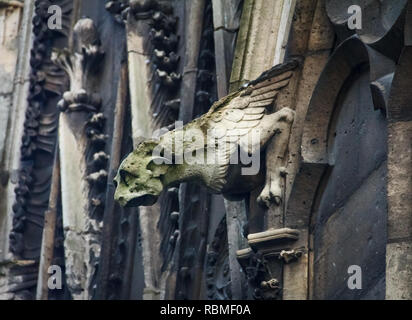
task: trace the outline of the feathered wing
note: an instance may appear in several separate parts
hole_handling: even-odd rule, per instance
[[[273,105],[280,90],[288,85],[294,71],[287,71],[273,76],[264,74],[245,88],[232,95],[230,102],[225,104],[225,101],[220,101],[214,105],[207,115],[207,127],[213,131],[214,138],[214,144],[208,142],[207,149],[215,149],[216,159],[219,165],[216,168],[211,188],[220,191],[226,183],[225,179],[230,162],[230,157],[236,151],[239,145],[245,153],[253,151],[252,130],[258,130],[265,116]],[[216,142],[218,146],[216,151]]]

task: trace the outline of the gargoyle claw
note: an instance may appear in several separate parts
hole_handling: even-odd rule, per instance
[[[267,184],[263,190],[257,200],[259,204],[268,208],[272,205],[275,204],[276,206],[280,206],[282,202],[282,192],[281,188],[271,186],[270,188]]]

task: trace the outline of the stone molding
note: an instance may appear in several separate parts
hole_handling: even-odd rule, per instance
[[[59,52],[54,52],[53,59],[54,63],[66,71],[70,79],[70,90],[64,93],[58,105],[61,112],[59,131],[59,144],[61,164],[63,225],[65,231],[64,248],[65,246],[66,281],[74,299],[89,299],[92,294],[92,288],[100,251],[102,224],[107,173],[106,169],[109,157],[104,151],[108,136],[104,133],[105,125],[105,116],[100,112],[101,102],[101,97],[93,92],[99,65],[102,61],[104,56],[100,41],[100,37],[93,21],[87,17],[78,21],[74,27],[73,33],[74,43],[73,51],[66,49]]]

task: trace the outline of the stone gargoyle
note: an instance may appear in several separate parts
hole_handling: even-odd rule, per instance
[[[295,112],[289,108],[276,105],[277,96],[288,86],[299,63],[296,59],[276,66],[265,72],[257,79],[244,86],[239,90],[217,101],[206,114],[194,120],[183,127],[175,129],[162,135],[157,139],[146,140],[139,144],[136,149],[123,160],[115,178],[116,189],[115,198],[122,206],[146,206],[153,205],[164,188],[173,186],[181,182],[192,181],[203,184],[214,193],[221,193],[226,198],[232,200],[241,198],[251,191],[265,184],[263,190],[258,198],[258,202],[269,207],[273,204],[279,206],[283,199],[283,190],[282,179],[286,173],[285,165],[292,124],[294,120]]]

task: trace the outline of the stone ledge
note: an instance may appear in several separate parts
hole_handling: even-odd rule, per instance
[[[403,242],[401,243],[391,243],[387,245],[386,261],[387,265],[386,276],[386,299],[391,300],[412,300],[412,294],[412,242]]]
[[[299,231],[294,229],[286,228],[280,229],[270,229],[266,231],[258,233],[253,234],[249,234],[248,239],[249,244],[253,250],[265,254],[265,253],[287,249],[287,244],[294,242],[299,238]]]

